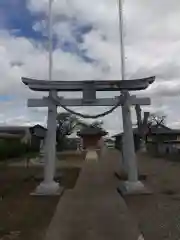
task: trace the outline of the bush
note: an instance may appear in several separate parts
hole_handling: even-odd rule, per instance
[[[61,152],[59,151],[72,150],[76,150],[77,148],[78,143],[77,139],[72,139],[68,138],[64,137],[66,138],[61,139],[57,145],[57,151]]]
[[[21,143],[21,141],[20,140],[8,139],[9,140],[5,139],[7,140],[0,140],[0,160],[4,160],[6,159],[22,157],[28,154],[33,151],[33,150],[29,144]]]

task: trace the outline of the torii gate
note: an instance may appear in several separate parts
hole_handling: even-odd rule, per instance
[[[36,91],[49,92],[49,96],[41,99],[28,99],[28,107],[48,107],[47,132],[46,139],[45,152],[44,181],[35,189],[35,194],[40,195],[49,195],[58,194],[60,190],[59,184],[54,181],[56,154],[56,128],[57,106],[115,106],[117,107],[121,105],[124,109],[123,120],[124,126],[124,141],[125,145],[124,160],[127,167],[128,176],[128,180],[122,184],[121,189],[125,193],[144,190],[144,185],[138,180],[138,176],[136,158],[134,147],[134,142],[130,109],[130,105],[150,105],[150,98],[136,98],[136,96],[130,96],[129,91],[145,90],[150,84],[154,83],[155,77],[150,77],[136,80],[96,81],[52,81],[38,80],[26,78],[22,78],[23,83],[28,86],[31,90]],[[113,98],[106,98],[96,99],[96,91],[112,91],[125,92],[126,94]],[[74,92],[79,91],[83,92],[83,99],[75,99],[73,98],[69,99],[58,97],[57,92]]]

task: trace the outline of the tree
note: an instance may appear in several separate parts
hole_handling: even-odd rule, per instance
[[[58,142],[66,136],[72,134],[72,133],[77,125],[78,123],[78,118],[75,116],[67,112],[61,112],[63,113],[58,113],[57,118],[57,142]]]
[[[167,116],[160,112],[155,112],[157,113],[152,113],[149,115],[148,122],[148,126],[150,127],[154,126],[165,125],[166,121],[166,118]]]
[[[136,105],[135,108],[137,120],[136,126],[137,125],[139,133],[142,134],[147,131],[153,126],[165,125],[166,119],[166,115],[161,112],[156,112],[154,113],[144,112],[143,120],[141,114],[142,111],[140,105]]]
[[[64,142],[66,138],[66,136],[71,135],[74,131],[78,131],[79,130],[83,127],[93,126],[96,127],[102,127],[103,122],[101,121],[95,121],[91,123],[92,124],[86,122],[82,120],[76,116],[70,113],[66,112],[60,112],[62,113],[58,113],[57,120],[57,127],[56,138],[58,145],[62,145]]]
[[[142,117],[142,110],[140,106],[141,105],[136,105],[135,108],[137,121],[136,125],[138,129],[139,138],[137,144],[138,148],[139,146],[143,146],[146,141],[147,137],[147,134],[151,132],[151,128],[154,126],[157,127],[161,125],[165,125],[166,119],[166,115],[160,112],[153,113],[145,112],[143,114],[143,120]]]
[[[81,129],[84,127],[89,127],[89,126],[101,128],[102,130],[103,121],[97,121],[99,120],[94,121],[91,123],[89,123],[77,117],[77,116],[67,112],[60,112],[62,113],[58,113],[57,120],[57,128],[56,135],[57,147],[60,151],[67,147],[69,142],[67,138],[67,136],[72,134],[72,133]]]
[[[150,115],[149,112],[144,112],[143,115],[143,119],[142,116],[142,110],[140,105],[138,103],[135,107],[137,121],[136,126],[137,124],[138,131],[141,137],[143,137],[145,133],[148,126],[148,120]]]
[[[89,125],[96,128],[97,126],[97,128],[101,128],[102,130],[103,122],[102,120],[99,121],[97,120],[93,122]]]
[[[138,103],[135,107],[137,122],[136,124],[138,128],[139,133],[140,131],[140,129],[142,125],[142,120],[141,111],[142,113],[141,107]]]
[[[75,131],[76,131],[82,128],[82,127],[86,127],[90,126],[102,128],[103,122],[104,121],[98,121],[98,120],[91,122],[93,123],[88,123],[80,119],[76,116],[70,113],[66,112],[60,112],[62,113],[58,113],[57,120],[57,142],[59,142],[68,135],[70,135]]]
[[[83,123],[79,118],[72,114],[67,112],[60,112],[62,113],[58,113],[57,118],[57,125],[56,136],[57,146],[59,150],[63,150],[68,143],[67,138],[67,136],[72,134],[75,131],[81,127]]]

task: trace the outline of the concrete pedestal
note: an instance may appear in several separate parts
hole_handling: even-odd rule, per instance
[[[56,195],[61,195],[63,192],[63,188],[59,186],[59,184],[57,182],[53,181],[48,183],[44,182],[40,183],[40,184],[31,195],[36,196],[41,196]]]
[[[145,194],[151,194],[152,192],[144,186],[144,184],[140,181],[133,182],[129,181],[126,181],[122,182],[118,188],[118,192],[123,195],[128,195]]]
[[[115,171],[115,175],[118,179],[122,181],[122,180],[127,181],[128,180],[128,176],[127,173],[122,170],[118,171]],[[141,181],[145,181],[147,178],[147,174],[143,174],[139,173],[138,175],[138,179]]]
[[[97,150],[87,150],[86,156],[85,159],[87,161],[98,161],[98,155],[96,151]]]
[[[145,153],[147,152],[146,145],[147,144],[143,141],[142,140],[140,147],[140,152]]]
[[[35,166],[44,166],[44,158],[36,157],[38,158],[32,159],[31,158],[30,163]]]

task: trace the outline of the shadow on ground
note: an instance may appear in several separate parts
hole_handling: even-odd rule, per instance
[[[6,240],[4,239],[31,240],[42,240],[44,236],[46,230],[55,211],[59,198],[58,196],[48,197],[43,196],[37,197],[33,197],[29,195],[32,192],[42,179],[42,169],[38,168],[10,167],[5,166],[1,166],[0,169],[0,183],[1,181],[0,190],[0,239]],[[64,168],[56,175],[61,177],[56,179],[67,189],[70,189],[74,187],[79,174],[80,168]]]

